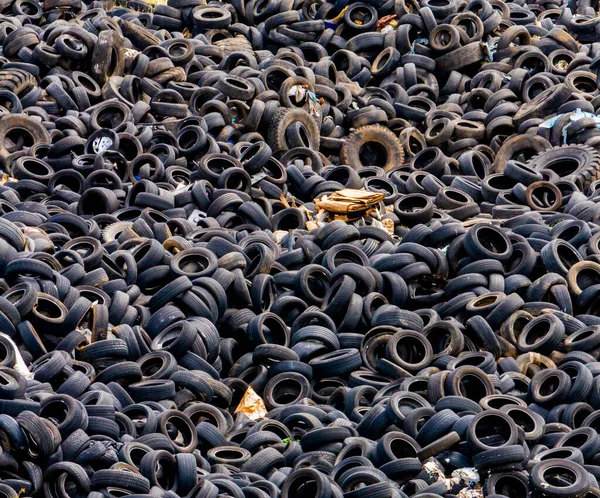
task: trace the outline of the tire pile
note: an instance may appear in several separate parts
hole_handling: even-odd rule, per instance
[[[230,1],[174,0],[155,6],[136,0],[118,6],[77,0],[7,0],[0,5],[0,164],[4,169],[0,195],[0,498],[435,498],[600,498],[600,140],[599,117],[600,20],[597,3],[586,0],[503,1],[499,0],[234,0]],[[344,189],[362,189],[384,195],[379,207],[349,221],[319,218],[315,201]],[[251,388],[264,402],[267,414],[236,410]]]

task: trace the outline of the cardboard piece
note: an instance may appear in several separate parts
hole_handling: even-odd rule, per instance
[[[321,199],[314,199],[314,203],[317,208],[334,213],[341,214],[356,214],[374,208],[375,205],[382,201],[385,197],[383,193],[370,192],[365,190],[343,189],[327,196],[323,196]]]

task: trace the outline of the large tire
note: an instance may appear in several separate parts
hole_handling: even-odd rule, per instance
[[[42,143],[50,144],[50,137],[45,127],[29,116],[24,114],[10,114],[0,117],[0,162],[5,168],[9,172],[11,165],[5,165],[6,158],[12,153],[23,148]]]
[[[25,94],[34,87],[37,87],[37,81],[34,76],[19,69],[0,70],[0,89],[10,90],[11,91],[18,95]]]
[[[576,145],[566,145],[555,147],[539,153],[530,159],[530,161],[526,164],[536,170],[549,169],[553,171],[564,180],[571,180],[583,190],[585,189],[593,182],[600,179],[600,155],[597,150],[589,146],[581,144]]]
[[[290,150],[286,137],[286,131],[293,123],[297,122],[302,123],[306,139],[310,143],[306,145],[313,150],[319,150],[320,134],[319,128],[315,119],[305,110],[298,108],[280,108],[276,113],[269,126],[268,139],[269,144],[274,151],[286,150]]]
[[[398,138],[388,129],[379,125],[369,125],[360,128],[351,133],[345,141],[342,147],[340,157],[343,164],[346,164],[357,170],[367,166],[381,166],[386,172],[394,167],[404,163],[404,150]],[[375,144],[374,151],[372,148],[370,155],[367,144]]]

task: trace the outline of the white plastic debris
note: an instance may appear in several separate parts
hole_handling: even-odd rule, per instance
[[[11,337],[5,334],[0,332],[0,334],[9,341],[15,352],[16,363],[13,368],[27,379],[32,379],[34,375],[30,372],[23,359],[20,352]]]
[[[472,467],[467,467],[463,468],[457,469],[452,472],[451,478],[456,481],[459,485],[462,480],[467,486],[472,487],[476,486],[480,481],[480,477],[479,473],[476,468]]]

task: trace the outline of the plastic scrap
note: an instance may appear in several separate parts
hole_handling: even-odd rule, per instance
[[[29,370],[25,363],[19,350],[17,346],[14,342],[11,337],[4,333],[0,332],[0,335],[7,339],[13,347],[15,354],[15,364],[13,368],[27,379],[33,379],[33,374]]]
[[[434,458],[430,458],[423,463],[423,468],[428,475],[429,479],[437,481],[442,480],[446,481],[444,470],[440,463]]]
[[[589,112],[584,112],[580,110],[582,109],[578,109],[573,113],[571,114],[570,118],[570,122],[564,127],[562,131],[563,141],[564,144],[567,144],[567,131],[571,123],[572,123],[581,119],[588,117],[593,119],[595,123],[597,128],[600,129],[600,118],[594,114]]]
[[[4,185],[4,183],[9,182],[14,182],[18,181],[14,178],[5,173],[0,177],[0,185]]]
[[[452,480],[459,484],[463,481],[468,487],[473,488],[480,482],[480,477],[479,473],[476,468],[472,467],[466,467],[454,470],[451,475]]]
[[[257,394],[250,385],[246,391],[242,399],[236,409],[234,413],[241,413],[247,416],[249,419],[254,420],[260,419],[266,417],[267,411],[263,399]]]
[[[483,492],[481,488],[475,488],[471,489],[469,488],[465,488],[461,490],[460,490],[457,495],[458,498],[483,498]]]
[[[288,95],[295,98],[296,102],[307,102],[308,106],[308,112],[315,117],[320,117],[320,107],[316,104],[323,104],[322,100],[317,97],[315,93],[309,90],[307,85],[294,85],[289,89]]]
[[[390,219],[385,219],[381,220],[377,219],[373,219],[371,225],[380,228],[385,229],[388,234],[393,235],[394,233],[394,225],[392,220]]]
[[[480,485],[480,475],[477,469],[472,467],[467,467],[454,470],[449,479],[445,475],[444,470],[440,463],[435,458],[430,458],[423,463],[423,470],[427,473],[429,481],[438,482],[443,482],[447,489],[453,491],[453,493],[462,498],[479,498],[483,497]]]
[[[456,485],[465,486],[457,494],[458,497],[463,498],[483,498],[483,492],[480,483],[480,475],[476,468],[470,467],[466,467],[454,470],[451,476],[451,481]]]
[[[427,38],[421,38],[417,39],[413,42],[411,50],[409,52],[410,54],[414,54],[415,52],[415,48],[417,44],[425,45],[429,45],[429,39]]]
[[[569,121],[574,122],[587,117],[594,119],[600,129],[600,117],[599,117],[592,113],[583,111],[579,108],[572,112]],[[542,122],[539,126],[543,128],[553,128],[558,120],[565,116],[566,112],[562,114],[559,114]],[[569,127],[567,125],[565,128]]]
[[[539,127],[546,128],[550,129],[554,127],[555,123],[565,114],[560,114],[548,119],[540,124]]]
[[[484,51],[484,55],[486,62],[490,63],[493,62],[493,57],[497,50],[497,45],[500,38],[491,38],[486,42],[481,42],[481,46]]]
[[[347,9],[347,7],[344,7],[337,16],[332,19],[331,21],[335,23],[339,22],[343,17]]]
[[[378,20],[377,25],[377,31],[378,31],[384,34],[390,31],[396,30],[399,24],[397,18],[397,14],[392,15],[384,16]]]
[[[563,127],[562,131],[563,143],[567,145],[567,131],[571,123],[572,123],[584,118],[592,118],[596,124],[596,128],[600,129],[600,117],[599,117],[592,113],[583,111],[578,108],[574,112],[570,113],[570,121],[567,125]],[[549,129],[553,128],[560,119],[566,115],[566,113],[563,113],[550,118],[539,125],[540,127]]]

